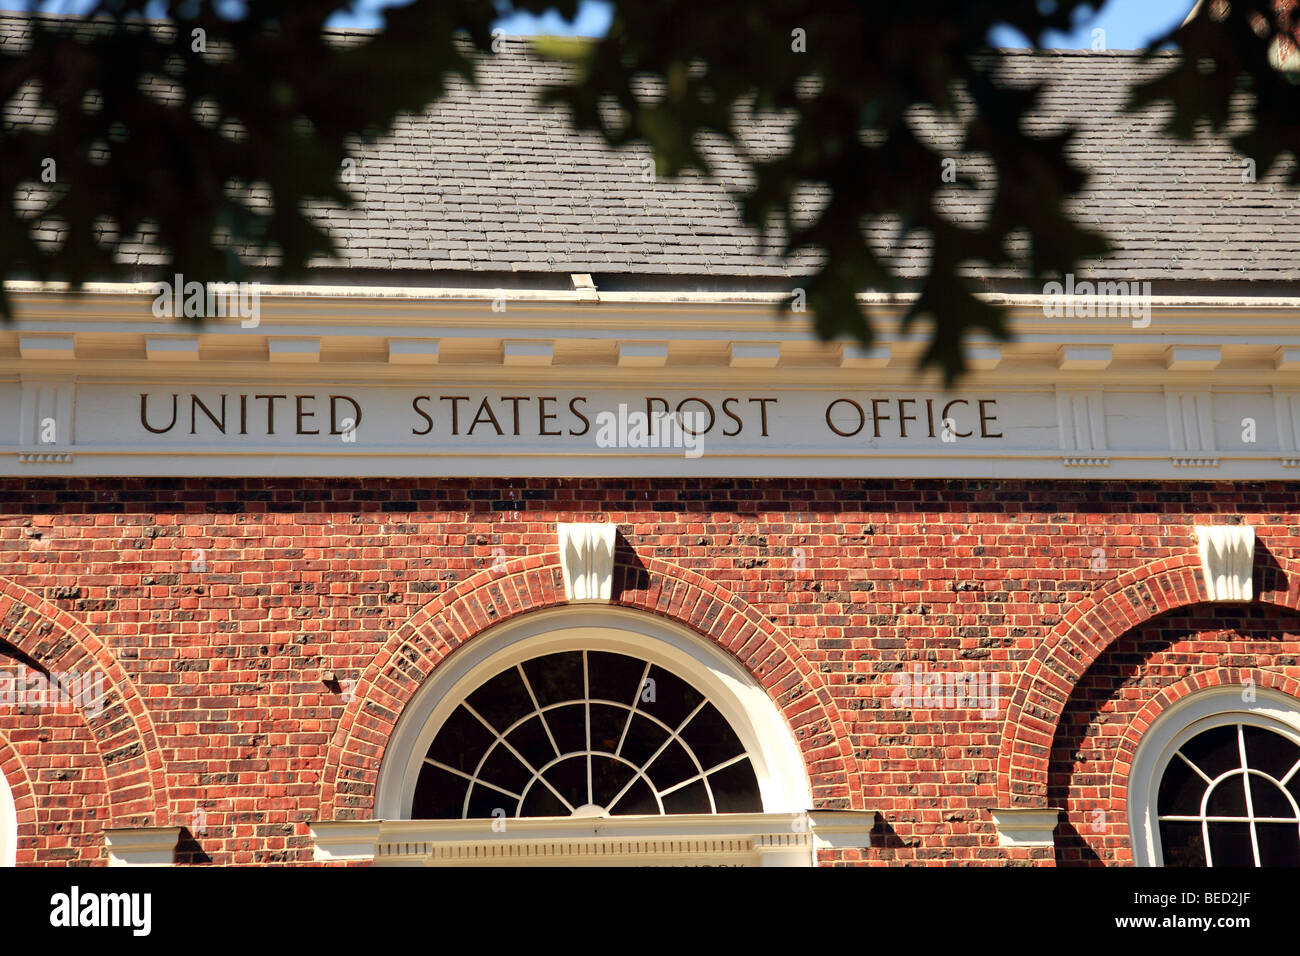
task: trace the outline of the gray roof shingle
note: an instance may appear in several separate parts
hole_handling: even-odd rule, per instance
[[[524,274],[586,272],[629,277],[692,276],[739,280],[804,274],[816,261],[812,254],[784,264],[742,227],[730,192],[747,179],[738,159],[711,142],[719,174],[656,180],[645,148],[610,150],[594,134],[574,132],[559,109],[543,111],[534,104],[539,89],[564,79],[564,67],[536,59],[521,40],[482,62],[477,88],[457,81],[448,96],[419,116],[403,117],[390,135],[358,152],[355,209],[316,208],[337,243],[338,255],[327,267],[377,269],[399,274],[435,271]],[[1278,170],[1256,183],[1242,183],[1243,159],[1208,136],[1188,145],[1161,136],[1162,111],[1122,112],[1130,87],[1170,68],[1164,55],[1149,62],[1127,52],[1023,51],[1007,55],[1011,82],[1050,81],[1049,91],[1029,126],[1047,132],[1071,123],[1081,128],[1070,155],[1094,174],[1086,194],[1072,206],[1076,218],[1109,234],[1115,247],[1113,254],[1080,270],[1093,278],[1185,282],[1245,281],[1270,284],[1300,282],[1300,191],[1284,187]],[[871,236],[904,277],[921,276],[927,261],[925,237],[915,236],[891,250],[894,232],[880,223]],[[781,149],[782,122],[756,127],[746,145],[759,153]],[[946,204],[954,216],[978,217],[981,196],[963,195]],[[18,43],[23,19],[0,15],[0,43]],[[818,190],[810,188],[799,206],[808,215],[821,199]],[[132,256],[139,265],[157,260],[142,247]],[[990,280],[1015,276],[972,270]]]

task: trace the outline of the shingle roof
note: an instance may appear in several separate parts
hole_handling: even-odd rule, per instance
[[[593,134],[574,132],[559,109],[543,111],[534,104],[537,91],[564,78],[564,67],[536,59],[521,40],[482,62],[476,88],[457,81],[449,95],[420,116],[403,118],[389,136],[359,151],[354,209],[319,209],[339,248],[332,269],[379,270],[406,282],[416,273],[593,273],[613,277],[710,277],[725,282],[805,274],[814,257],[787,264],[761,250],[754,235],[742,227],[730,193],[745,177],[736,159],[719,151],[719,176],[655,181],[646,149],[610,150]],[[1205,138],[1188,145],[1161,136],[1162,110],[1126,113],[1121,109],[1132,86],[1169,68],[1167,57],[1146,61],[1129,52],[1010,52],[1006,65],[1011,82],[1050,81],[1049,91],[1030,125],[1047,131],[1071,122],[1081,128],[1071,155],[1094,174],[1088,190],[1073,210],[1079,219],[1102,229],[1114,241],[1114,254],[1081,270],[1093,278],[1202,283],[1232,280],[1269,284],[1300,282],[1300,191],[1285,188],[1277,172],[1256,183],[1242,183],[1243,160],[1225,145]],[[924,240],[915,240],[891,251],[903,276],[922,275],[926,259]],[[760,151],[780,148],[782,130],[776,122],[754,131],[751,145]],[[22,19],[0,16],[0,42],[16,42]],[[952,202],[953,215],[978,216],[979,197]],[[886,250],[893,234],[882,225],[872,237]],[[814,189],[803,204],[809,210],[819,201]],[[142,250],[136,259],[142,265],[154,258]]]

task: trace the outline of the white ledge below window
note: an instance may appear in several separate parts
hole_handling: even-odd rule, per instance
[[[990,811],[999,836],[999,847],[1054,847],[1054,832],[1058,824],[1061,812],[1060,808],[999,808]]]
[[[836,811],[789,813],[751,813],[654,816],[450,820],[352,821],[318,821],[311,824],[315,860],[332,862],[371,861],[377,866],[557,866],[677,865],[814,866],[817,849],[869,848],[874,811]]]
[[[108,829],[104,831],[108,854],[108,865],[113,866],[170,866],[174,864],[175,852],[181,831],[181,827],[144,827],[146,828]]]

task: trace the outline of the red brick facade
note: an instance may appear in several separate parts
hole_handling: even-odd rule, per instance
[[[876,811],[872,850],[821,852],[824,862],[1131,864],[1125,780],[1137,739],[1163,709],[1198,687],[1246,679],[1300,698],[1300,531],[1293,519],[1300,492],[1288,483],[717,480],[56,480],[1,482],[0,666],[104,672],[110,703],[97,719],[69,709],[0,713],[0,764],[18,807],[20,864],[103,864],[105,827],[185,826],[177,860],[189,863],[306,863],[313,859],[307,821],[371,817],[379,760],[402,708],[444,657],[499,621],[563,602],[555,522],[609,520],[621,531],[613,601],[683,623],[735,655],[783,711],[803,752],[815,807]],[[1256,528],[1256,601],[1247,606],[1205,604],[1193,525],[1239,521]],[[891,698],[897,673],[920,666],[929,671],[999,675],[997,716],[962,708],[899,709]],[[1055,848],[999,848],[990,808],[1066,807]]]

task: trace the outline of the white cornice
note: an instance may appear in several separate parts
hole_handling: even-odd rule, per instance
[[[260,284],[260,301],[285,315],[320,322],[340,321],[356,310],[381,310],[397,316],[401,310],[470,311],[480,321],[493,303],[505,304],[505,315],[514,310],[556,311],[580,306],[574,320],[584,320],[595,314],[610,315],[660,310],[678,314],[711,314],[753,311],[767,314],[789,298],[786,292],[688,291],[601,291],[598,305],[580,291],[564,290],[437,287],[295,285]],[[1224,312],[1262,316],[1269,314],[1295,322],[1300,296],[1151,296],[1152,326],[1137,328],[1130,319],[1119,317],[1051,318],[1043,309],[1050,297],[1039,294],[980,293],[977,299],[1006,308],[1013,320],[1048,329],[1068,328],[1077,332],[1111,334],[1121,329],[1154,332],[1156,314],[1168,319],[1193,317],[1197,313],[1222,316]],[[124,315],[184,327],[185,323],[152,319],[151,307],[155,298],[154,283],[88,283],[75,292],[63,284],[11,281],[5,284],[20,314],[24,308],[40,311],[57,304],[89,318],[117,319]],[[916,296],[861,293],[856,298],[884,322],[899,319]]]
[[[58,286],[10,282],[15,318],[0,330],[0,374],[70,375],[82,380],[119,376],[142,380],[168,377],[181,362],[196,380],[279,378],[287,374],[356,382],[406,381],[680,383],[685,387],[705,379],[744,384],[936,384],[932,372],[918,381],[916,366],[927,344],[927,327],[903,334],[898,326],[907,299],[863,294],[878,334],[876,347],[867,353],[846,342],[818,342],[805,315],[778,314],[782,293],[606,292],[593,304],[572,290],[505,292],[505,311],[495,310],[501,290],[261,286],[258,322],[252,327],[236,318],[193,321],[154,317],[152,284],[91,284],[78,295]],[[1300,383],[1300,298],[1154,297],[1148,326],[1136,329],[1129,318],[1049,318],[1043,314],[1043,296],[987,295],[983,298],[1008,306],[1012,342],[968,342],[970,386],[1091,383],[1156,387],[1192,383],[1219,386]],[[654,342],[654,361],[637,358]]]

